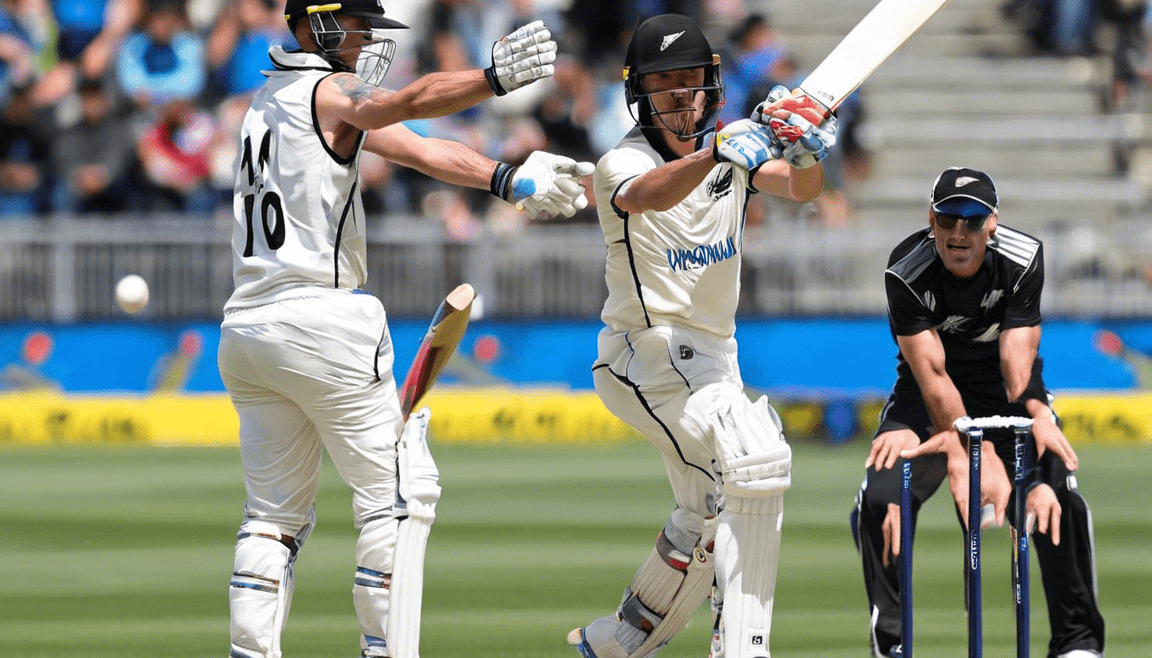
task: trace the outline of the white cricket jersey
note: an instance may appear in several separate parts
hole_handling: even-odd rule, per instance
[[[334,72],[330,64],[316,54],[300,52],[285,53],[278,45],[268,51],[276,70],[264,72],[269,79],[255,97],[243,121],[235,179],[233,243],[234,291],[224,312],[312,294],[317,287],[356,289],[366,281],[365,220],[358,183],[358,158],[364,134],[349,159],[337,156],[322,138],[315,108],[315,91],[320,81]]]
[[[739,294],[742,238],[747,201],[751,193],[749,172],[728,163],[717,164],[702,183],[677,205],[666,211],[650,211],[631,215],[616,208],[616,197],[637,177],[666,163],[638,127],[598,161],[593,180],[601,225],[607,245],[606,279],[609,295],[601,316],[605,324],[616,332],[629,332],[657,325],[683,325],[721,337],[731,337],[735,331],[735,315]]]

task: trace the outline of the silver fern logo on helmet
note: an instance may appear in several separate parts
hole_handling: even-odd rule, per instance
[[[686,32],[682,31],[677,33],[666,35],[664,36],[660,47],[660,51],[664,51],[674,43],[678,39]]]

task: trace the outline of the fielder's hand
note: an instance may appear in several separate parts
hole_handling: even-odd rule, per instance
[[[542,21],[536,21],[518,29],[493,44],[492,49],[492,65],[485,71],[485,75],[495,95],[500,96],[540,79],[552,76],[555,70],[553,63],[556,59],[557,45]]]
[[[783,151],[782,146],[768,127],[747,119],[736,121],[723,127],[716,132],[712,155],[717,162],[729,162],[746,170],[751,170],[770,160],[780,158]]]
[[[533,219],[549,219],[562,216],[569,217],[587,206],[584,183],[579,178],[593,174],[595,167],[591,162],[577,162],[570,158],[536,150],[512,174],[504,198],[526,212]]]
[[[894,560],[899,557],[901,544],[901,532],[900,505],[889,503],[887,507],[887,512],[882,525],[883,544],[882,555],[882,563],[885,568],[889,565],[889,555]]]
[[[866,469],[874,466],[876,471],[892,468],[896,463],[902,451],[916,448],[920,444],[919,439],[915,433],[909,430],[885,432],[873,439],[871,449],[864,465]]]
[[[900,451],[900,456],[908,460],[925,454],[944,453],[947,457],[947,468],[949,488],[966,528],[968,521],[969,483],[969,458],[956,430],[950,429],[934,435],[917,447]],[[981,476],[981,501],[983,505],[991,504],[994,509],[994,521],[997,526],[1003,525],[1006,509],[1013,487],[1003,463],[996,454],[992,442],[984,441],[982,445]]]
[[[1053,489],[1048,484],[1039,484],[1029,492],[1026,501],[1026,527],[1030,532],[1034,522],[1038,522],[1037,528],[1039,532],[1049,534],[1053,545],[1060,545],[1060,522],[1062,510]]]
[[[822,109],[804,96],[793,96],[785,87],[777,85],[770,92],[764,102],[758,105],[751,115],[751,121],[769,126],[777,139],[783,146],[782,157],[794,168],[808,168],[825,159],[836,140],[839,121],[833,116],[824,116]]]
[[[1069,471],[1075,471],[1078,467],[1078,458],[1070,444],[1050,413],[1038,415],[1034,420],[1032,431],[1035,441],[1038,459],[1048,450],[1052,450]]]

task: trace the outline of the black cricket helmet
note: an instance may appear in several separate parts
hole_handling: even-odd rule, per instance
[[[707,39],[697,24],[689,17],[677,14],[663,14],[645,20],[635,30],[626,53],[624,75],[626,98],[633,117],[641,126],[667,130],[674,133],[680,141],[688,141],[712,130],[724,102],[724,88],[721,76],[719,55],[714,54]],[[646,89],[643,79],[645,75],[683,69],[704,69],[704,79],[702,85],[679,90],[653,93]],[[682,99],[674,109],[658,111],[653,103],[653,97],[665,93],[679,93]],[[684,114],[693,110],[693,104],[699,94],[703,95],[702,118],[689,125],[685,125]]]
[[[370,84],[377,85],[382,81],[390,65],[396,49],[396,42],[385,37],[383,30],[408,28],[404,24],[386,17],[382,0],[343,0],[327,3],[317,3],[313,0],[287,0],[284,16],[293,32],[299,20],[307,18],[320,55],[332,64],[335,69],[354,72]],[[341,51],[353,46],[345,46],[348,34],[361,34],[365,38],[354,71],[344,63],[340,55]],[[337,14],[366,19],[368,30],[346,30],[336,19]]]

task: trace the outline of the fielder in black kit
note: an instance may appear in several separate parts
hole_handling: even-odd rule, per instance
[[[1036,521],[1035,546],[1048,606],[1051,630],[1048,658],[1101,658],[1104,645],[1104,622],[1097,604],[1091,513],[1076,484],[1077,457],[1058,426],[1042,378],[1042,361],[1037,354],[1040,336],[1040,300],[1044,276],[1042,243],[1031,236],[998,224],[998,199],[993,180],[983,172],[965,168],[946,169],[933,184],[928,227],[908,237],[892,252],[885,275],[890,327],[899,347],[896,385],[883,410],[851,518],[853,535],[862,560],[871,621],[870,642],[874,658],[902,658],[897,560],[900,545],[899,504],[902,459],[912,459],[913,518],[947,476],[962,526],[967,523],[968,461],[964,438],[952,427],[959,417],[1020,416],[1032,418],[1038,459],[1028,486],[1027,511]],[[993,507],[996,522],[1002,525],[1011,494],[1011,485],[1004,463],[1012,463],[1012,434],[1001,436],[989,431],[985,436],[981,498]]]

